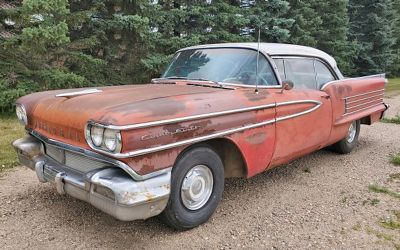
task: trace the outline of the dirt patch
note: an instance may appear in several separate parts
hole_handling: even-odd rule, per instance
[[[397,178],[400,168],[389,163],[389,155],[400,152],[400,125],[379,123],[372,126],[361,126],[360,144],[350,155],[340,155],[324,150],[317,152],[284,166],[277,168],[248,180],[242,179],[232,179],[227,181],[223,199],[216,212],[209,222],[195,229],[185,232],[177,232],[165,226],[155,218],[146,221],[120,222],[85,203],[67,196],[59,196],[52,185],[39,183],[31,170],[21,167],[8,171],[0,180],[0,246],[4,249],[19,249],[23,248],[42,249],[107,249],[111,248],[162,249],[236,248],[240,247],[254,248],[303,249],[325,248],[346,249],[362,248],[367,249],[394,249],[400,242],[400,229],[384,227],[385,223],[395,218],[396,213],[400,208],[400,200],[385,193],[371,192],[368,187],[372,184],[383,186],[395,192],[400,192],[400,183]],[[400,97],[386,99],[393,106],[388,114],[393,115],[400,111]]]

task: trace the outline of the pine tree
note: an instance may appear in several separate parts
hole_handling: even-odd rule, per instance
[[[314,47],[318,44],[315,36],[319,31],[322,24],[322,18],[318,14],[315,8],[317,5],[316,0],[305,1],[293,0],[289,0],[290,8],[287,14],[287,18],[291,18],[295,21],[290,29],[290,43],[297,44]]]
[[[394,17],[393,24],[394,22],[394,29],[393,36],[396,40],[393,48],[394,50],[393,55],[394,53],[394,60],[390,69],[390,76],[400,76],[400,1],[393,1]]]
[[[353,39],[357,44],[359,51],[354,61],[357,68],[356,71],[357,75],[363,75],[387,72],[394,61],[393,46],[395,42],[393,25],[394,15],[393,5],[391,0],[351,0],[349,13],[350,19],[350,33]]]

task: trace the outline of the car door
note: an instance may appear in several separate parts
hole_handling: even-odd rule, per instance
[[[289,57],[283,58],[274,58],[276,64],[281,77],[281,79],[291,80],[294,84],[294,88],[290,90],[276,91],[274,95],[277,104],[276,111],[276,139],[274,155],[270,166],[275,166],[289,161],[324,147],[329,139],[332,125],[332,111],[330,97],[327,93],[319,90],[318,85],[323,81],[322,76],[318,75],[316,69],[321,66],[317,60],[313,58]],[[329,77],[324,75],[326,81]]]

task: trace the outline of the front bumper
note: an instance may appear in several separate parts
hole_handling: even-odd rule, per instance
[[[44,153],[45,151],[45,145],[39,140],[29,135],[13,142],[13,145],[17,152],[20,163],[34,170],[41,182],[54,182],[58,193],[63,194],[68,194],[74,197],[87,202],[106,213],[122,221],[128,221],[140,219],[145,219],[157,215],[163,211],[167,204],[169,198],[171,174],[170,172],[142,181],[136,181],[120,168],[112,166],[97,169],[84,173],[79,172],[56,161]]]

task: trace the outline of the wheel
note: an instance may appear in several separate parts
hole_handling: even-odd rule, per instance
[[[344,138],[340,141],[332,145],[331,148],[334,151],[341,154],[347,154],[351,152],[357,144],[360,131],[360,121],[355,121],[350,124],[346,137]]]
[[[171,189],[170,197],[167,205],[165,209],[160,215],[161,220],[172,227],[179,230],[185,230],[193,228],[206,222],[212,215],[221,199],[224,187],[224,171],[223,164],[219,156],[212,149],[207,146],[200,146],[189,150],[179,157],[172,170]]]

